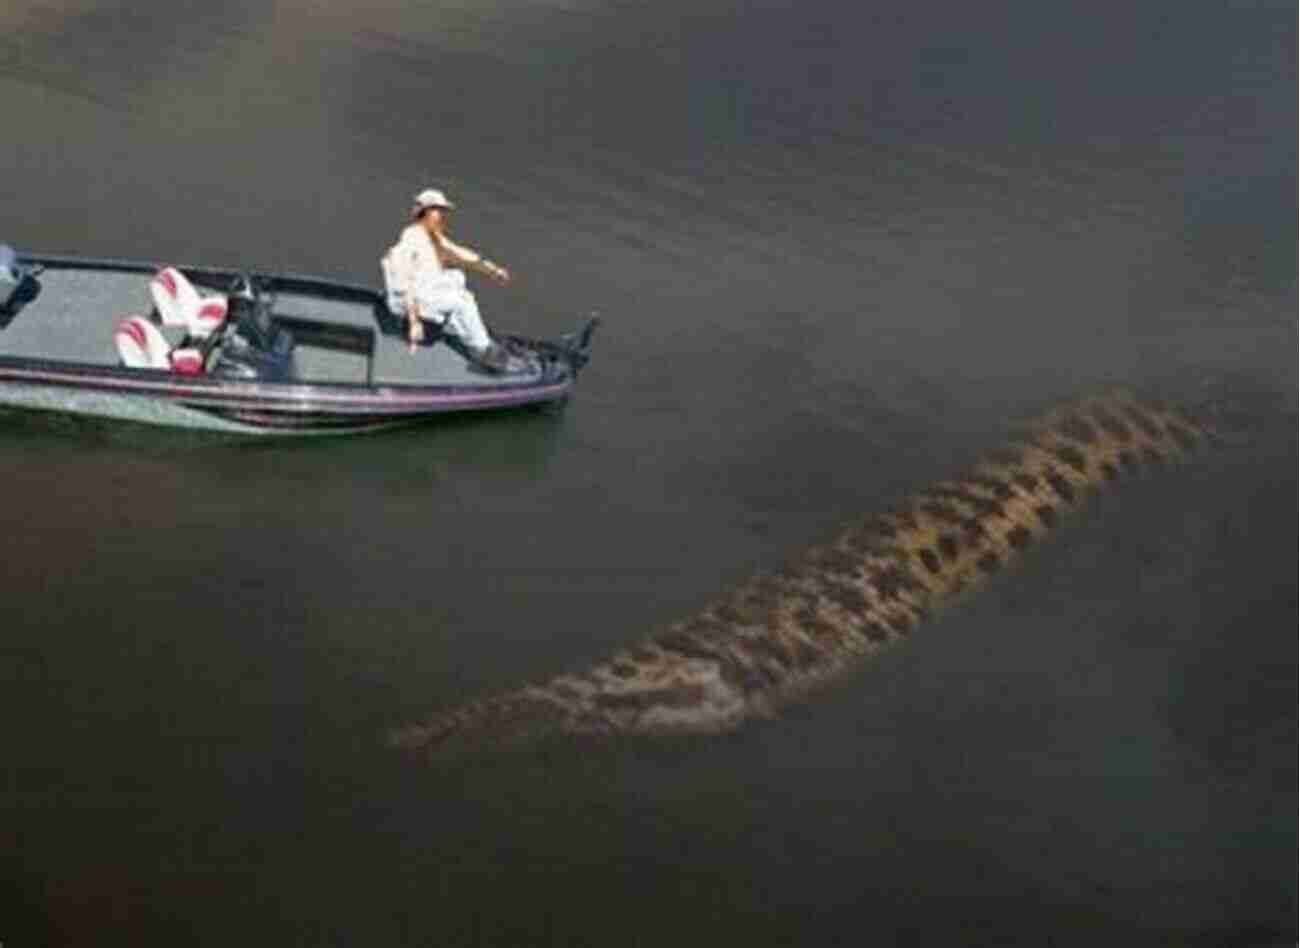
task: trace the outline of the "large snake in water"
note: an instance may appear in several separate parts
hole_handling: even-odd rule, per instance
[[[1172,407],[1118,392],[1061,406],[1026,428],[1022,437],[974,467],[966,476],[941,482],[905,500],[891,513],[854,523],[827,543],[810,549],[775,572],[751,578],[702,611],[586,669],[449,708],[391,734],[392,745],[417,752],[502,745],[551,734],[615,735],[720,732],[763,715],[911,633],[928,615],[984,581],[1058,524],[1087,494],[1127,473],[1170,462],[1215,438],[1214,426]]]

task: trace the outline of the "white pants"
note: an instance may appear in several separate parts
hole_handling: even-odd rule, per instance
[[[480,315],[475,297],[466,287],[464,274],[457,270],[447,270],[416,285],[415,296],[422,318],[441,324],[473,350],[481,350],[490,346],[491,340]],[[386,256],[381,262],[385,281],[387,305],[393,315],[407,320],[405,295],[396,290],[388,260]]]
[[[481,318],[475,297],[469,290],[462,287],[458,289],[448,288],[420,290],[415,296],[422,317],[444,325],[446,329],[459,338],[472,350],[482,350],[490,345],[491,339]]]

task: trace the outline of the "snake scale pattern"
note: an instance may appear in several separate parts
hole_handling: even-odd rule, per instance
[[[457,748],[490,748],[551,734],[593,735],[706,733],[730,730],[749,718],[770,716],[783,704],[828,681],[878,651],[908,637],[933,612],[983,583],[1052,529],[1091,492],[1129,473],[1167,463],[1200,448],[1216,437],[1212,427],[1171,406],[1116,392],[1063,405],[1023,429],[1022,436],[963,475],[906,498],[893,512],[854,523],[825,544],[807,550],[776,571],[751,578],[702,611],[585,669],[446,709],[390,735],[392,745],[421,754]]]

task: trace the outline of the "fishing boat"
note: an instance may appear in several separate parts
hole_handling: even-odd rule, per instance
[[[571,334],[551,341],[494,333],[497,350],[508,357],[485,365],[457,339],[428,322],[422,343],[408,345],[400,320],[389,312],[382,290],[317,277],[62,256],[22,254],[0,244],[0,406],[86,415],[161,425],[244,433],[289,434],[359,432],[457,412],[563,403],[568,398],[588,357],[597,320],[593,317]]]

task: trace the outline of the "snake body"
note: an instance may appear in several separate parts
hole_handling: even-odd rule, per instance
[[[550,734],[599,735],[725,732],[749,718],[771,715],[780,705],[839,675],[863,659],[905,638],[931,614],[987,580],[1060,523],[1088,494],[1132,472],[1166,463],[1206,445],[1214,429],[1173,407],[1117,392],[1062,405],[1025,428],[1022,436],[974,466],[965,476],[941,482],[906,499],[891,513],[854,522],[826,543],[808,550],[775,571],[750,578],[705,609],[585,669],[446,709],[393,733],[391,743],[411,751],[430,751],[457,746],[495,746]]]

